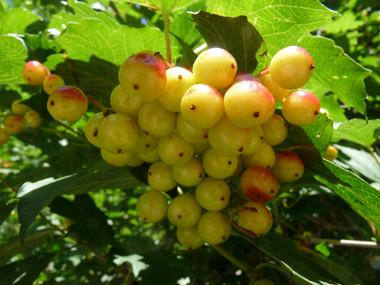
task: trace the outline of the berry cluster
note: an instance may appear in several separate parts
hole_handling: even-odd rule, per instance
[[[85,128],[85,136],[95,146],[101,149],[102,159],[114,166],[138,166],[146,162],[151,164],[148,171],[148,183],[154,190],[143,193],[138,200],[136,207],[138,215],[148,222],[158,222],[167,215],[170,222],[176,226],[178,239],[185,247],[195,249],[205,242],[212,245],[222,243],[229,237],[232,223],[239,229],[253,236],[263,236],[270,230],[273,221],[270,211],[261,203],[272,200],[279,192],[279,181],[290,182],[300,178],[304,171],[303,161],[296,153],[281,151],[275,152],[272,147],[282,143],[287,137],[287,122],[301,126],[311,124],[318,116],[321,107],[318,98],[310,92],[301,90],[289,91],[302,87],[311,77],[314,67],[313,59],[302,47],[286,47],[274,56],[270,65],[255,77],[248,73],[237,73],[238,66],[234,57],[224,49],[212,48],[201,53],[196,60],[192,70],[172,66],[158,53],[143,51],[129,57],[122,65],[119,71],[119,85],[113,91],[110,97],[111,110],[104,110],[89,118]],[[231,198],[231,190],[228,183],[230,179],[237,177],[241,172],[240,185],[248,203],[235,207],[236,218],[231,218],[221,211],[227,207]],[[194,193],[185,193],[174,198],[169,205],[163,193],[178,186],[195,187]],[[276,102],[282,102],[282,116],[275,112]]]

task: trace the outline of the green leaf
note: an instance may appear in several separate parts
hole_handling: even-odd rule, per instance
[[[5,201],[0,201],[0,225],[6,220],[13,209],[14,209],[15,205],[13,204],[7,204],[7,202]],[[1,259],[1,249],[0,251],[0,261]],[[0,263],[1,265],[1,261]]]
[[[48,98],[47,94],[43,94],[41,93],[30,97],[29,99],[22,101],[22,104],[29,106],[32,109],[39,113],[41,117],[42,118],[46,120],[53,121],[53,119],[46,107]]]
[[[53,200],[56,196],[60,195],[63,190],[69,187],[74,184],[77,179],[77,175],[74,174],[66,177],[56,179],[52,178],[45,179],[34,183],[29,182],[24,184],[19,190],[16,197],[20,199],[18,206],[18,210],[19,222],[21,225],[20,232],[20,236],[21,244],[24,244],[25,240],[25,235],[26,231],[33,222],[40,211]]]
[[[0,89],[1,96],[0,97],[0,105],[1,107],[5,107],[5,109],[10,109],[12,104],[15,100],[17,100],[21,99],[21,97],[19,93],[13,90],[8,90],[4,89],[2,90]]]
[[[119,66],[131,55],[142,50],[147,50],[158,51],[162,54],[166,54],[165,39],[162,32],[157,29],[148,27],[140,28],[135,28],[124,26],[120,26],[114,30],[102,21],[98,19],[82,19],[80,23],[68,23],[66,28],[57,39],[56,39],[67,52],[67,58],[89,62],[92,55]]]
[[[0,23],[0,35],[9,34],[24,34],[28,26],[34,22],[39,21],[40,17],[27,10],[25,10],[22,8],[13,8],[13,9],[9,11]]]
[[[323,85],[337,95],[340,101],[341,101],[349,107],[353,107],[362,114],[366,115],[366,107],[365,103],[366,95],[365,86],[363,80],[370,74],[369,70],[364,68],[344,53],[343,49],[336,46],[332,40],[326,38],[307,35],[298,42],[298,45],[303,47],[310,53],[314,60],[315,69],[309,83],[305,85],[305,88],[313,90],[314,86]]]
[[[44,254],[29,258],[19,261],[8,264],[6,266],[0,267],[1,285],[28,285],[32,284],[39,276],[41,271],[45,270],[49,263],[55,255],[55,253],[51,253],[49,254]]]
[[[73,9],[74,13],[69,12],[63,10],[53,16],[51,21],[49,25],[49,29],[55,29],[62,32],[66,27],[67,23],[78,23],[84,18],[88,18],[99,19],[111,29],[117,29],[118,23],[103,12],[97,12],[90,7],[87,3],[81,2],[77,2],[70,0],[68,2],[68,7]]]
[[[331,34],[344,34],[351,30],[355,30],[364,25],[365,24],[364,20],[358,21],[360,20],[356,20],[356,16],[355,15],[351,10],[347,10],[339,17],[333,22],[327,25],[326,24],[325,30],[326,28],[326,33]]]
[[[55,41],[49,40],[42,34],[36,35],[34,35],[26,34],[24,38],[26,44],[31,50],[35,50],[39,48],[47,50],[55,50],[53,51],[58,52],[62,49],[61,48]]]
[[[239,232],[240,235],[270,256],[292,273],[292,279],[299,285],[307,285],[311,284],[315,285],[326,284],[338,284],[332,274],[329,273],[324,269],[315,263],[305,254],[299,251],[293,243],[285,239],[270,232],[262,237],[254,239],[244,234]]]
[[[340,145],[333,145],[338,149],[339,153],[339,159],[345,163],[350,166],[351,169],[372,180],[373,181],[380,181],[380,167],[372,155],[367,151],[363,149],[358,150],[358,149]],[[377,156],[379,160],[380,158]]]
[[[81,241],[85,241],[88,246],[95,247],[101,247],[114,242],[114,232],[111,226],[107,222],[108,218],[95,204],[88,194],[84,194],[82,195],[76,195],[74,201],[70,201],[62,197],[58,197],[52,201],[52,202],[49,206],[51,211],[75,221],[76,222],[69,227],[69,233],[76,233]]]
[[[323,255],[328,257],[330,255],[330,251],[326,242],[323,242],[315,246],[315,249],[318,251],[323,254]]]
[[[356,175],[351,172],[341,168],[333,163],[323,158],[323,162],[314,167],[312,171],[315,173],[314,177],[316,180],[332,190],[336,194],[342,198],[360,215],[369,222],[373,224],[376,228],[380,229],[380,192]]]
[[[338,141],[342,139],[360,144],[368,148],[375,142],[380,138],[380,119],[372,120],[367,124],[365,120],[361,119],[354,119],[347,122],[340,123],[335,125],[334,126],[333,140]]]
[[[163,10],[163,5],[165,6],[165,10],[170,13],[180,10],[182,10],[193,3],[194,3],[198,0],[150,0],[140,1],[132,0],[134,1],[129,1],[127,2],[138,4],[142,6],[150,8],[152,10],[156,10],[159,12]],[[124,2],[126,1],[118,0],[116,1],[120,2]]]
[[[31,251],[37,245],[44,241],[53,234],[57,230],[49,228],[49,229],[40,230],[36,231],[26,234],[25,239],[25,244],[26,245],[22,246],[19,238],[16,238],[5,244],[0,247],[0,266],[2,266],[11,259],[15,255],[20,253],[26,256],[30,250]]]
[[[16,83],[21,84],[25,83],[25,82],[22,76],[23,66],[24,68],[25,61],[28,55],[27,50],[22,40],[14,36],[1,36],[0,39],[0,84],[7,84]]]
[[[253,72],[258,65],[257,57],[264,53],[266,49],[265,45],[261,36],[252,24],[249,23],[246,16],[240,16],[233,18],[215,15],[202,11],[192,14],[193,19],[197,24],[197,28],[205,39],[209,47],[219,47],[228,50],[236,59],[238,67],[238,72]],[[263,68],[265,64],[264,64],[259,68]]]

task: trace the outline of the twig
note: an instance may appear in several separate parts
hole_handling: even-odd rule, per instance
[[[374,149],[371,147],[367,147],[369,151],[374,158],[380,167],[380,162],[375,152],[374,153]]]
[[[63,58],[65,62],[66,66],[67,65],[71,72],[76,82],[76,86],[80,89],[81,89],[80,85],[79,80],[71,64],[67,58],[67,52],[65,51],[63,51]]]
[[[63,126],[64,128],[73,132],[80,137],[85,141],[87,142],[87,141],[86,137],[82,134],[71,128],[72,127],[67,126],[64,124],[56,120],[53,121],[53,122],[58,125]]]
[[[164,24],[164,31],[165,35],[166,45],[167,61],[170,63],[172,62],[171,57],[171,46],[170,41],[169,22],[169,16],[166,10],[164,0],[161,0],[162,6],[162,13]]]

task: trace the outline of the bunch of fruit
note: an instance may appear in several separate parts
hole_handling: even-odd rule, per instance
[[[294,152],[279,151],[275,153],[273,147],[283,142],[287,136],[287,122],[300,126],[308,125],[315,121],[320,111],[319,99],[310,92],[302,90],[290,91],[302,87],[311,77],[314,67],[313,59],[303,48],[290,46],[280,51],[273,58],[270,65],[255,77],[248,73],[237,73],[237,62],[228,51],[218,48],[211,48],[201,53],[195,61],[192,71],[181,67],[171,67],[159,53],[143,51],[128,57],[119,70],[119,83],[110,96],[111,109],[104,108],[88,120],[85,129],[86,138],[95,146],[101,148],[101,155],[105,161],[114,166],[138,166],[146,162],[151,164],[148,171],[148,183],[154,190],[143,193],[138,200],[136,207],[138,215],[148,222],[157,222],[166,216],[177,228],[178,241],[185,247],[195,249],[206,243],[213,245],[222,243],[230,236],[231,221],[236,228],[255,237],[266,235],[273,223],[270,211],[261,203],[272,200],[279,192],[279,181],[286,182],[296,181],[304,174],[303,160]],[[240,184],[246,203],[235,207],[235,211],[228,211],[229,217],[223,211],[230,202],[232,192],[227,181],[241,174]],[[169,204],[164,193],[178,186],[195,187],[194,193],[186,193],[176,196]],[[282,115],[275,113],[276,102],[282,102]]]

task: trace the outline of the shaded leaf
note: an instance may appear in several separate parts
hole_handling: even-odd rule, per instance
[[[197,56],[189,45],[183,40],[179,37],[174,34],[171,34],[175,37],[182,48],[182,56],[180,60],[180,64],[177,65],[180,66],[185,67],[186,65],[190,67],[193,67],[194,62],[197,57]]]
[[[325,159],[323,159],[323,163],[319,164],[313,168],[315,174],[314,178],[321,183],[332,190],[336,194],[345,200],[352,208],[354,210],[365,219],[371,223],[377,228],[380,229],[380,192],[356,175],[351,172],[344,169]]]
[[[27,50],[22,40],[16,37],[12,36],[1,36],[0,39],[0,84],[7,84],[16,83],[21,84],[25,83],[25,82],[22,76],[22,72],[26,59],[28,55]]]
[[[258,64],[257,57],[266,51],[265,45],[261,36],[254,26],[248,22],[246,16],[239,16],[235,18],[225,17],[215,15],[202,11],[192,14],[193,19],[197,24],[197,28],[200,32],[207,43],[208,47],[217,47],[226,49],[235,57],[238,67],[238,72],[253,72],[256,68]]]
[[[7,204],[7,201],[0,201],[0,225],[6,220],[13,209],[14,209],[15,205],[11,203],[12,204]],[[1,249],[0,251],[0,261],[1,259]],[[1,265],[1,260],[0,263]]]
[[[339,153],[339,159],[345,163],[350,166],[350,168],[364,176],[374,181],[380,181],[380,167],[372,155],[367,151],[363,149],[359,150],[354,148],[349,147],[340,145],[333,145],[338,149]],[[379,156],[378,159],[380,160]]]
[[[32,109],[39,113],[41,117],[42,118],[49,121],[53,121],[53,119],[47,109],[47,102],[48,98],[49,98],[47,94],[40,93],[30,97],[29,99],[21,101],[23,102],[21,103],[28,106]]]
[[[90,247],[98,247],[113,243],[114,239],[114,233],[112,227],[107,222],[108,218],[101,210],[97,208],[94,202],[88,194],[84,194],[75,196],[75,200],[72,202],[62,197],[58,197],[52,201],[52,202],[49,206],[51,211],[75,221],[76,222],[68,227],[69,233],[76,233],[81,241],[85,241]]]
[[[6,90],[2,89],[4,90],[0,90],[1,94],[0,99],[0,106],[3,107],[10,109],[12,104],[15,100],[17,100],[21,99],[21,97],[19,93],[13,90]]]
[[[0,247],[0,266],[3,266],[7,262],[15,255],[20,253],[25,255],[37,245],[44,241],[53,234],[57,230],[53,229],[46,229],[44,230],[40,230],[29,233],[25,235],[25,244],[26,245],[22,246],[19,238],[16,238],[12,240]]]
[[[18,210],[19,222],[21,224],[20,233],[20,239],[22,244],[24,244],[26,231],[33,222],[40,211],[53,200],[56,196],[60,195],[63,190],[70,186],[74,184],[77,178],[76,174],[57,179],[51,178],[46,179],[33,183],[28,182],[24,184],[19,190],[16,197],[20,199],[18,206]]]
[[[338,141],[342,139],[353,142],[357,143],[366,147],[371,147],[372,144],[380,138],[380,119],[368,121],[368,125],[365,120],[361,119],[354,119],[349,121],[334,125],[334,129],[333,138],[334,141]]]
[[[8,264],[6,266],[0,267],[1,285],[29,285],[34,283],[35,279],[39,276],[41,271],[45,270],[49,263],[55,255],[55,253],[51,253],[49,254],[45,254],[29,258],[19,261]]]

